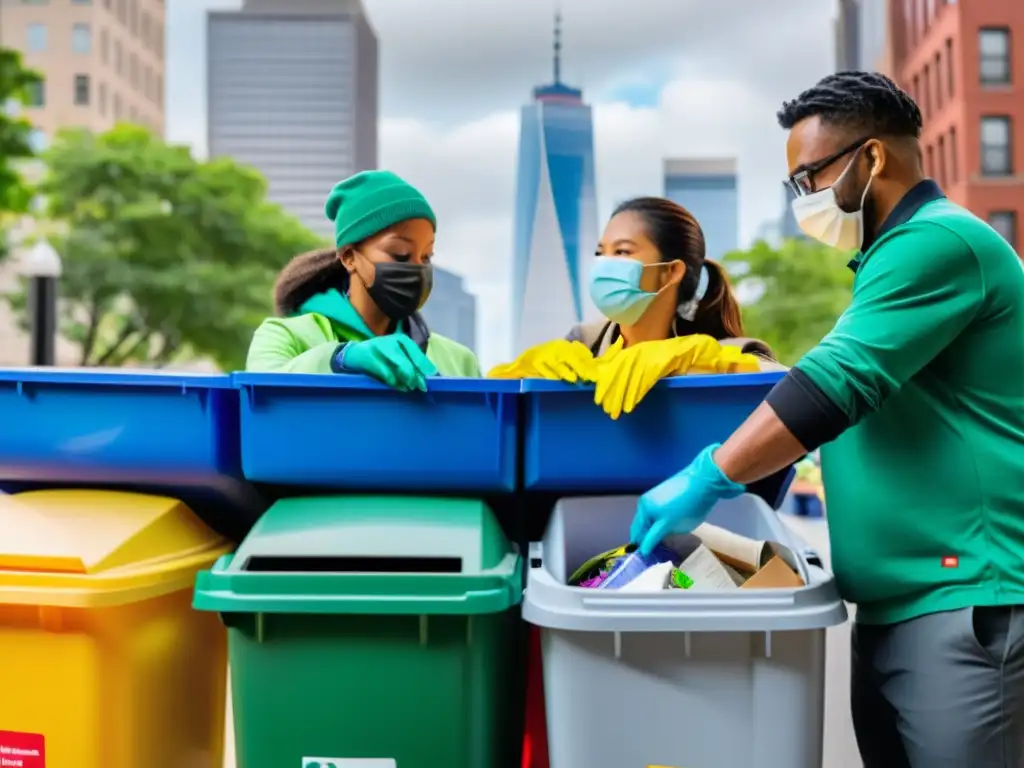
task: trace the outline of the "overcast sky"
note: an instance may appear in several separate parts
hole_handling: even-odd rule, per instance
[[[560,0],[564,19],[563,80],[582,87],[594,109],[599,215],[603,221],[616,201],[638,194],[662,194],[661,163],[665,156],[735,156],[740,160],[740,242],[750,242],[764,223],[781,215],[785,136],[775,123],[776,108],[829,71],[833,61],[835,0]],[[480,351],[485,367],[509,355],[512,217],[519,107],[529,99],[532,86],[551,80],[551,27],[556,0],[363,0],[380,41],[382,104],[380,128],[381,164],[420,187],[438,210],[439,226],[436,263],[464,275],[478,299]],[[238,8],[241,0],[170,0],[168,7],[167,117],[169,138],[205,151],[205,17],[207,10]]]

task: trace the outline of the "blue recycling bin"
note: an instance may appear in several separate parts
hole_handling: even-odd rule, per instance
[[[240,392],[243,471],[247,480],[279,486],[299,486],[311,489],[451,493],[505,493],[516,489],[517,433],[520,381],[434,377],[427,380],[428,392],[398,392],[368,377],[352,375],[237,373],[232,376]],[[351,440],[358,443],[359,451],[350,450]]]
[[[261,498],[241,474],[238,395],[229,376],[94,369],[25,368],[0,370],[0,488],[13,490],[44,486],[124,487],[171,495],[186,502],[205,520],[225,535],[242,536],[264,509]]]
[[[524,418],[524,484],[526,490],[575,494],[619,494],[644,492],[685,466],[707,445],[725,440],[755,409],[785,372],[763,372],[742,374],[676,376],[659,382],[633,411],[613,421],[593,403],[593,389],[543,380],[527,380],[522,383]]]

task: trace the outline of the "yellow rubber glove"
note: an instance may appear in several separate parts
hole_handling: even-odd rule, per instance
[[[753,372],[760,370],[758,359],[752,355],[742,353],[738,347],[724,346],[707,335],[691,335],[660,341],[644,342],[602,357],[599,361],[595,402],[613,419],[618,419],[622,413],[630,413],[658,381],[669,376],[690,373],[730,373]]]
[[[531,348],[523,353],[513,362],[497,366],[487,374],[487,378],[513,379],[538,378],[563,381],[570,383],[596,382],[596,363],[589,348],[580,342],[557,339]]]

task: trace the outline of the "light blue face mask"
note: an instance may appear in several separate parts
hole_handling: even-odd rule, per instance
[[[621,325],[633,325],[642,317],[659,293],[644,291],[639,287],[643,270],[647,267],[658,268],[664,264],[645,265],[635,259],[613,256],[600,256],[595,258],[589,274],[589,290],[591,298],[598,310],[608,319]],[[679,315],[688,321],[694,319],[699,302],[706,293],[708,285],[707,267],[702,266],[698,286],[693,299],[678,308]]]

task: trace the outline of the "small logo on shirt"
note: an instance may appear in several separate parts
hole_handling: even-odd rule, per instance
[[[956,556],[944,556],[941,561],[942,568],[958,568],[959,564],[959,558]]]

